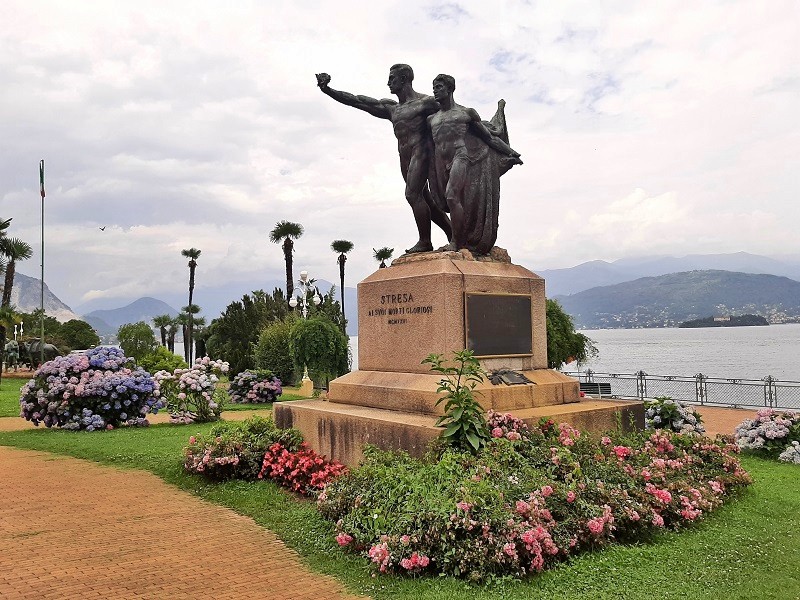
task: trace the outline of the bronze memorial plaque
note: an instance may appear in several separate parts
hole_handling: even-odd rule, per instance
[[[532,354],[531,296],[518,294],[499,294],[465,293],[465,324],[466,348],[473,351],[476,356],[483,357],[510,356],[524,356]]]

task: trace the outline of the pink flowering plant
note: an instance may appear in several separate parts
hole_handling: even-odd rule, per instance
[[[160,395],[158,383],[145,371],[137,366],[119,348],[98,347],[81,354],[72,354],[56,358],[41,365],[20,391],[20,416],[38,425],[42,423],[49,427],[59,427],[63,429],[92,431],[128,425],[143,426],[148,424],[146,417],[151,413],[156,414],[164,405]]]
[[[170,422],[176,424],[200,423],[218,420],[224,402],[225,392],[217,389],[220,376],[228,372],[229,366],[227,362],[220,360],[212,360],[207,356],[197,359],[190,369],[177,368],[171,373],[162,370],[154,374],[153,378],[157,381],[163,398],[170,413]]]
[[[617,542],[644,540],[660,529],[681,529],[704,517],[751,480],[739,463],[735,445],[694,435],[683,435],[664,430],[595,436],[566,425],[544,420],[536,426],[524,425],[508,415],[490,415],[491,440],[476,454],[447,447],[422,459],[368,448],[362,465],[329,482],[317,500],[321,513],[336,524],[336,542],[345,549],[362,554],[379,572],[407,574],[448,574],[477,582],[491,576],[526,576],[552,567],[574,555]]]
[[[650,400],[645,400],[645,427],[651,429],[668,429],[675,432],[687,434],[705,434],[705,429],[700,414],[690,405],[674,400],[666,395]]]
[[[233,403],[274,403],[282,393],[282,382],[268,370],[245,370],[237,375],[231,382],[228,391],[229,400]]]
[[[189,443],[184,449],[184,467],[187,472],[201,475],[212,480],[219,481],[231,479],[257,480],[262,470],[265,453],[276,444],[291,452],[298,450],[302,441],[302,435],[295,429],[278,429],[272,419],[259,416],[253,416],[240,423],[221,422],[214,425],[208,436],[194,435],[189,438]]]
[[[790,411],[781,411],[769,408],[759,409],[754,419],[746,419],[735,428],[735,441],[741,449],[774,456],[786,449],[794,442],[800,441],[800,412]]]
[[[308,496],[315,495],[322,491],[329,482],[346,471],[346,467],[337,461],[331,460],[317,453],[304,442],[293,452],[278,441],[268,448],[263,458],[262,465],[258,478],[269,479],[294,492]]]

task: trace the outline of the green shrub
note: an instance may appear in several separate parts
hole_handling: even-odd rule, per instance
[[[152,374],[162,370],[172,372],[176,369],[184,369],[189,367],[182,357],[181,357],[170,351],[165,346],[158,346],[154,351],[142,357],[137,363],[142,368]]]
[[[265,369],[270,371],[286,386],[292,386],[299,378],[299,373],[296,368],[290,352],[290,334],[292,326],[297,319],[295,315],[291,314],[282,320],[269,323],[261,332],[254,350],[255,364],[258,369]]]

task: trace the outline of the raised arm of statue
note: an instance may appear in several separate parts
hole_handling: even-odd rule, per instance
[[[326,73],[316,74],[317,84],[321,91],[338,102],[364,111],[379,118],[391,119],[392,112],[397,105],[396,101],[389,99],[378,100],[367,96],[360,95],[356,95],[346,92],[333,89],[328,86],[332,78]]]
[[[482,139],[490,147],[502,155],[512,157],[516,159],[515,164],[523,164],[520,158],[520,154],[514,150],[503,140],[488,129],[475,110],[471,108],[467,110],[469,115],[472,120],[470,124],[472,131]]]

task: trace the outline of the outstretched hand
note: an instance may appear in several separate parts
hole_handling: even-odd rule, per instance
[[[326,73],[316,73],[317,83],[318,87],[322,88],[327,87],[331,80],[331,76]]]

